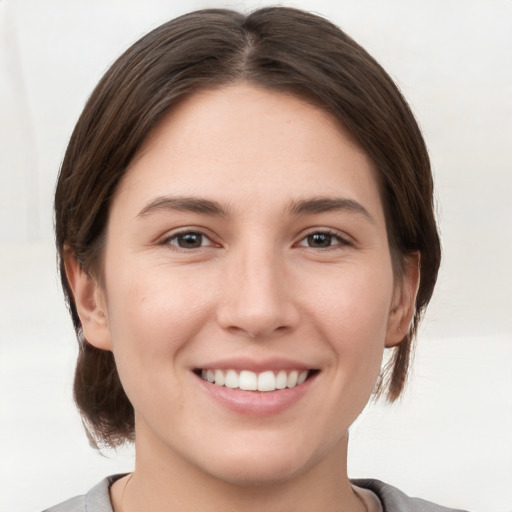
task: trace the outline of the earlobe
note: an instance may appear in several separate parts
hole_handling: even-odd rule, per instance
[[[66,250],[64,262],[68,282],[72,292],[78,314],[82,325],[83,334],[88,343],[100,349],[107,350],[112,350],[112,346],[109,327],[105,293],[97,279],[91,276],[81,267],[72,251]]]
[[[387,347],[392,347],[398,345],[406,336],[415,313],[415,304],[420,282],[420,254],[416,252],[406,257],[403,273],[396,285],[392,306],[389,315],[385,345]]]

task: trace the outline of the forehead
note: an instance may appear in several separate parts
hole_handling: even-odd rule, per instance
[[[246,154],[248,149],[259,154],[259,148],[263,142],[274,144],[265,146],[267,150],[280,150],[272,157],[289,158],[300,142],[305,143],[304,151],[310,149],[310,144],[321,145],[322,140],[336,138],[338,143],[352,146],[354,151],[365,154],[352,136],[335,116],[306,98],[294,93],[266,88],[249,83],[243,82],[214,89],[206,89],[187,96],[172,107],[145,140],[135,159],[150,149],[165,143],[173,142],[175,151],[185,150],[189,154],[192,149],[203,155],[204,151],[218,146],[222,151],[227,143],[231,142],[231,153],[223,154],[223,158],[236,157],[238,147]],[[253,145],[241,144],[252,137]],[[301,158],[303,154],[298,153],[296,157]]]
[[[331,114],[294,95],[261,88],[247,84],[238,84],[219,89],[202,91],[188,97],[167,113],[148,137],[133,160],[118,190],[118,196],[124,194],[154,196],[165,194],[215,196],[216,200],[229,202],[258,200],[262,206],[270,198],[292,200],[300,196],[357,195],[351,199],[365,200],[380,209],[380,200],[375,172],[369,158]]]

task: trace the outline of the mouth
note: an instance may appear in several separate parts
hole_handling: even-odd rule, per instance
[[[295,369],[289,370],[278,370],[280,371],[267,370],[260,372],[255,372],[246,370],[203,368],[194,369],[195,374],[205,381],[215,385],[232,389],[238,389],[244,391],[269,392],[295,388],[299,386],[320,372],[316,369],[304,370]]]

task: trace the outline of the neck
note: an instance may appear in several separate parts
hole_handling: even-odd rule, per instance
[[[243,510],[249,512],[264,510],[271,512],[292,510],[298,512],[316,510],[337,512],[350,511],[364,511],[364,507],[353,491],[348,478],[346,468],[348,437],[348,433],[329,454],[317,463],[313,462],[299,473],[271,481],[259,482],[230,482],[207,473],[175,453],[167,453],[162,458],[162,451],[157,458],[145,441],[136,442],[136,468],[127,485],[128,476],[115,483],[111,492],[115,512],[131,512],[135,510],[151,510],[155,512],[164,512],[174,510],[185,512],[201,510],[212,512],[231,510]]]

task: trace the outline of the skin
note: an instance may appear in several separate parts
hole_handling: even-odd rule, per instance
[[[191,96],[169,113],[149,136],[129,168],[114,197],[108,222],[102,283],[83,272],[71,255],[65,263],[86,339],[96,347],[114,352],[119,374],[136,414],[136,469],[126,489],[126,478],[115,483],[110,494],[116,511],[125,511],[136,510],[266,510],[365,510],[351,488],[346,469],[348,430],[367,402],[378,376],[384,348],[400,343],[412,317],[418,281],[418,258],[408,257],[402,277],[393,276],[383,209],[373,167],[367,156],[329,114],[295,97],[243,83]],[[242,358],[252,361],[289,359],[319,371],[299,400],[278,413],[256,417],[230,410],[207,394],[194,370],[220,359]],[[184,197],[217,202],[225,212],[218,215],[162,205],[161,197]],[[351,206],[320,211],[290,212],[291,204],[321,198],[352,200]],[[180,247],[182,231],[196,233],[197,248]]]

